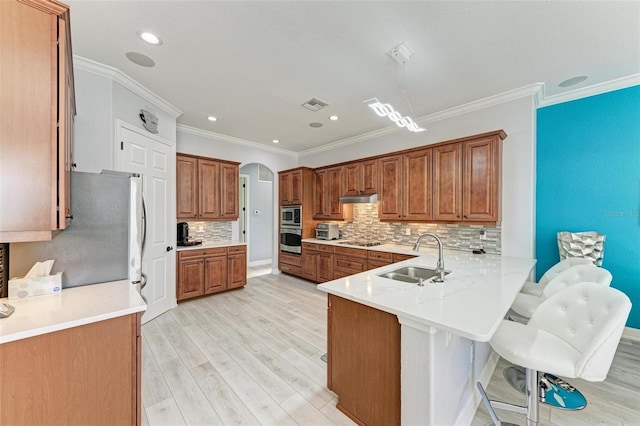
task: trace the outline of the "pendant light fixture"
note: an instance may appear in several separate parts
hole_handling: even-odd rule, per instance
[[[399,127],[408,129],[413,132],[421,132],[426,130],[418,125],[411,117],[403,115],[393,108],[392,104],[380,102],[376,97],[368,100],[364,101],[378,116],[387,117]],[[415,52],[406,42],[393,47],[387,54],[397,62],[396,71],[396,84],[401,90],[413,115],[413,110],[403,87],[398,83],[397,74],[397,69],[398,65],[402,65],[402,77],[404,85],[404,69],[405,65],[411,58]]]

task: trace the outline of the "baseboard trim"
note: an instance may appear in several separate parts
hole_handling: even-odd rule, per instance
[[[476,390],[476,384],[475,381],[472,385],[474,390],[471,398],[467,399],[454,424],[457,425],[471,425],[472,423],[478,408],[482,402],[482,400],[479,394]],[[491,378],[497,366],[500,357],[496,352],[492,350],[488,360],[483,369],[478,380],[486,390],[487,389]]]
[[[264,259],[262,260],[252,261],[248,263],[248,266],[251,267],[257,266],[268,265],[272,264],[273,260],[271,259]]]
[[[622,335],[622,339],[624,339],[639,343],[640,343],[640,329],[638,329],[630,327],[625,327],[625,328]]]

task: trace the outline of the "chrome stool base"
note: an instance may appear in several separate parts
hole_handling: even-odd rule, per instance
[[[541,386],[544,390],[540,397],[540,402],[560,409],[572,411],[584,409],[587,404],[586,399],[581,392],[567,382],[558,377],[548,373],[541,373],[540,378]],[[525,373],[525,369],[519,366],[514,366],[504,369],[503,374],[506,381],[515,389],[525,395],[526,382]]]

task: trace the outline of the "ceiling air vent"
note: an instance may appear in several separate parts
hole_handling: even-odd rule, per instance
[[[313,98],[309,100],[302,104],[302,106],[312,111],[318,111],[323,108],[329,105],[325,102],[316,98]]]

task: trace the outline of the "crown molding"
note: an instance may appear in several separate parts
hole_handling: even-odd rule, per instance
[[[74,68],[104,77],[109,78],[151,103],[174,118],[179,117],[183,112],[118,69],[91,60],[74,54],[73,59]]]
[[[419,117],[413,121],[420,125],[424,125],[440,121],[465,114],[525,97],[532,96],[537,100],[544,87],[544,83],[536,83],[516,89],[451,108],[432,114]],[[299,152],[298,155],[302,157],[342,147],[371,139],[407,130],[394,125],[330,143],[314,148]]]
[[[639,73],[602,83],[566,92],[563,93],[542,98],[538,106],[543,107],[549,106],[580,99],[605,93],[630,87],[640,85],[640,73]]]
[[[298,157],[298,153],[284,149],[270,146],[247,140],[223,134],[213,132],[181,124],[177,124],[176,128],[178,132],[181,132],[198,136],[210,139],[213,139],[230,143],[237,144],[285,155],[296,157]]]

